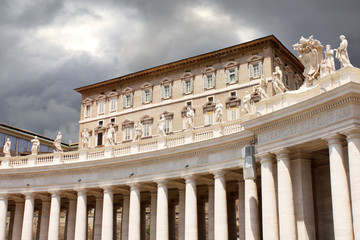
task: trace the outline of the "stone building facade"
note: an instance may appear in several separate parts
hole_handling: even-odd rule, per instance
[[[348,65],[330,74],[319,77],[313,85],[299,88],[303,83],[301,64],[273,35],[246,43],[76,89],[83,97],[80,125],[79,151],[24,156],[20,158],[8,157],[1,158],[0,183],[0,239],[85,239],[158,240],[239,239],[243,240],[276,239],[286,240],[307,239],[360,239],[360,126],[360,69]],[[276,67],[281,67],[283,85],[290,90],[276,95],[273,86],[278,77]],[[254,88],[265,83],[266,95],[254,94]],[[223,113],[219,120],[217,110],[222,106]],[[169,122],[158,123],[161,116]],[[158,126],[164,127],[165,134],[160,131]]]

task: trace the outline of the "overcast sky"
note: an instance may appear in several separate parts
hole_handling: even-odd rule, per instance
[[[63,131],[63,141],[78,142],[78,121],[80,117],[81,96],[72,89],[173,61],[215,50],[273,34],[288,48],[292,50],[292,45],[297,42],[302,35],[306,37],[312,34],[324,45],[331,44],[333,48],[337,48],[340,42],[339,35],[344,34],[349,42],[349,57],[354,66],[360,67],[360,0],[297,0],[233,0],[227,1],[211,0],[207,1],[169,0],[103,0],[99,1],[81,0],[0,0],[0,122],[12,125],[54,138],[58,130]]]

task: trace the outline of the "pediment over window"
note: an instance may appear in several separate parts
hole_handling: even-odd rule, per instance
[[[173,119],[173,116],[174,114],[170,112],[166,111],[164,111],[164,112],[159,115],[159,116],[164,115],[165,118],[168,119]]]
[[[113,92],[110,92],[107,96],[107,98],[116,98],[120,95],[119,94],[118,92],[111,91]]]
[[[126,88],[122,90],[122,94],[126,95],[129,94],[133,93],[134,91],[134,89],[130,87],[126,87]]]
[[[105,101],[107,97],[105,96],[107,95],[101,94],[100,94],[95,98],[96,102],[103,101]]]
[[[232,97],[227,98],[225,102],[226,106],[226,108],[234,107],[242,105],[241,104],[241,99],[239,99],[239,98],[235,96],[230,96]]]
[[[181,78],[183,80],[189,79],[194,77],[196,75],[192,74],[194,73],[188,72],[184,74],[183,74]]]
[[[181,111],[181,116],[184,117],[186,116],[187,108],[190,107],[194,112],[195,114],[196,111],[194,107],[190,106],[184,106]]]
[[[247,62],[250,64],[255,64],[259,62],[262,62],[264,57],[259,55],[255,55],[251,56],[251,57],[247,59]]]
[[[206,104],[202,106],[204,114],[205,113],[209,111],[214,111],[216,104],[213,102],[207,102]]]
[[[167,86],[165,85],[170,85],[173,81],[173,80],[169,78],[165,78],[161,80],[160,83],[162,85]]]
[[[95,100],[89,97],[86,97],[86,98],[82,100],[82,104],[87,105],[91,105],[93,102]]]
[[[102,133],[106,131],[106,128],[102,125],[98,125],[94,130],[94,132],[95,134],[100,133]]]
[[[202,73],[205,74],[210,74],[216,72],[216,69],[213,67],[207,67],[207,69],[206,67]]]
[[[227,68],[225,69],[229,68],[233,68],[237,67],[240,63],[235,61],[231,61],[227,62],[224,66],[224,68]]]
[[[129,128],[127,127],[133,128],[134,124],[134,122],[127,119],[123,121],[121,125],[122,125],[122,129]]]
[[[148,82],[147,82],[143,84],[142,84],[140,88],[143,90],[149,89],[153,87],[153,84],[152,84]]]
[[[140,118],[140,122],[143,124],[147,123],[151,123],[149,124],[153,123],[153,117],[149,116],[150,115],[146,115]]]

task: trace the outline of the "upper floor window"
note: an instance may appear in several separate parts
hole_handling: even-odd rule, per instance
[[[204,119],[205,125],[212,125],[214,122],[214,113],[216,104],[212,101],[208,101],[203,107]],[[214,99],[209,99],[212,100]]]
[[[207,67],[203,72],[203,78],[204,88],[207,89],[211,89],[215,87],[215,73],[216,69],[212,67]]]
[[[84,115],[85,119],[86,117],[90,117],[91,115],[91,107],[93,103],[93,99],[89,97],[88,97],[86,98],[82,101],[82,102],[84,109]]]
[[[134,122],[129,120],[125,120],[122,124],[123,136],[123,141],[127,141],[132,140],[132,131],[134,126]]]
[[[228,112],[228,119],[229,121],[238,119],[239,117],[239,109],[241,105],[241,100],[237,97],[236,96],[236,92],[231,92],[230,97],[225,101],[226,105],[226,108]]]
[[[248,62],[249,74],[250,79],[260,78],[261,77],[263,73],[262,72],[262,67],[263,57],[258,55],[254,55],[248,59],[247,62]]]
[[[166,111],[164,112],[159,116],[161,117],[162,115],[165,119],[164,124],[164,131],[167,135],[168,134],[172,132],[172,125],[173,115],[175,114]]]
[[[105,110],[105,101],[102,101],[98,102],[98,114],[104,114]]]
[[[193,84],[194,74],[190,73],[191,72],[187,72],[187,73],[183,75],[181,79],[182,79],[182,93],[185,94],[189,94],[193,92]]]
[[[110,98],[110,112],[115,111],[116,111],[116,107],[117,99],[116,98],[112,98],[111,100]]]
[[[91,113],[91,106],[90,105],[86,105],[85,108],[85,117],[90,117]]]
[[[288,74],[285,74],[285,84],[288,89],[290,87],[290,83],[289,76]]]
[[[107,96],[109,100],[110,104],[110,112],[116,111],[117,107],[117,102],[119,93],[116,92],[116,90],[112,90]]]
[[[226,83],[228,84],[232,84],[238,82],[238,67],[239,63],[234,61],[229,61],[229,62],[225,64],[225,73]]]
[[[153,118],[148,115],[143,116],[140,120],[140,121],[143,126],[143,137],[148,137],[152,135],[152,130]]]
[[[172,92],[172,80],[168,78],[163,79],[160,83],[161,85],[161,99],[167,99],[171,98]]]
[[[126,88],[122,91],[123,97],[123,108],[128,108],[132,107],[133,103],[133,96],[134,90],[132,88],[128,87]]]
[[[150,103],[152,100],[152,88],[154,86],[150,83],[145,83],[141,86],[142,92],[142,101],[143,105],[145,103]]]

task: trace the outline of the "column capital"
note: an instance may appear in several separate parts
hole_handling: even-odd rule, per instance
[[[273,161],[274,159],[274,155],[272,153],[268,152],[261,152],[263,153],[259,153],[255,154],[255,157],[260,160],[260,163],[263,163],[269,161]]]
[[[221,169],[217,169],[219,170],[209,171],[214,175],[214,179],[225,177],[226,171]]]
[[[185,179],[185,183],[188,183],[195,182],[197,178],[197,176],[193,175],[189,175],[182,177]]]
[[[289,152],[288,148],[279,148],[272,151],[272,154],[273,152],[276,156],[277,160],[285,159],[289,159],[290,154],[290,150]]]
[[[130,191],[133,190],[139,190],[140,188],[140,184],[137,182],[133,183],[126,184],[130,187]]]
[[[8,194],[4,193],[0,193],[0,200],[8,200]]]
[[[321,138],[325,140],[328,142],[328,145],[338,144],[342,144],[343,140],[344,140],[344,136],[343,136],[338,133],[334,133],[330,134],[324,137]]]
[[[51,197],[60,196],[61,194],[60,190],[57,190],[53,189],[55,190],[51,190],[47,191],[51,194]]]
[[[105,185],[100,187],[103,189],[104,194],[109,192],[113,192],[114,188],[112,185]]]
[[[167,186],[168,184],[168,180],[166,179],[157,179],[159,180],[154,180],[155,184],[156,182],[157,184],[158,189],[160,187]]]
[[[355,138],[360,138],[360,127],[356,126],[354,126],[350,128],[340,132],[342,133],[340,134],[344,134],[346,136],[347,140]]]
[[[82,195],[86,195],[87,194],[87,190],[84,188],[76,188],[78,189],[73,189],[76,191],[78,196]]]
[[[34,197],[35,197],[33,192],[24,192],[22,193],[25,197],[25,199],[34,199]]]

